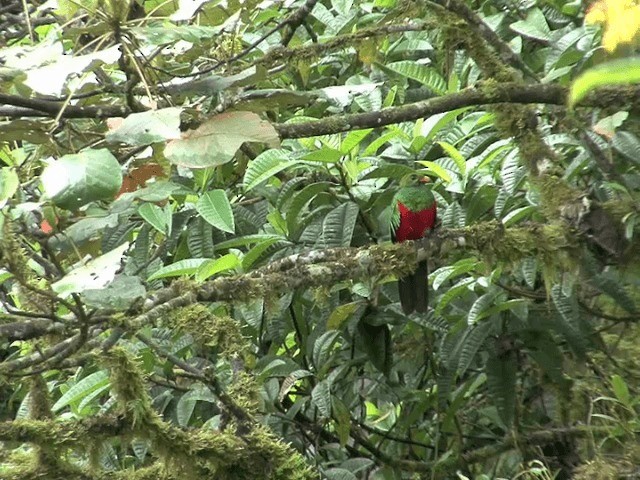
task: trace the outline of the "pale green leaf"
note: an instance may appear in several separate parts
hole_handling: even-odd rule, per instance
[[[168,210],[151,203],[143,203],[138,210],[138,214],[148,223],[161,233],[165,235],[170,235],[171,223],[171,209]]]
[[[196,205],[196,209],[203,218],[214,227],[225,232],[235,233],[235,225],[233,213],[230,203],[224,190],[219,189],[207,192],[200,197]]]
[[[430,161],[419,161],[415,163],[417,163],[427,167],[426,174],[432,173],[441,179],[446,183],[451,183],[452,179],[451,175],[447,171],[447,170],[442,167],[434,162]]]
[[[195,275],[195,279],[198,283],[206,280],[218,273],[234,269],[240,265],[240,261],[236,255],[232,254],[227,254],[219,258],[207,260],[207,261],[198,267]]]
[[[151,281],[163,278],[188,275],[194,275],[202,264],[208,261],[207,259],[199,258],[192,259],[187,259],[181,260],[167,266],[161,268],[153,273],[146,281]]]
[[[570,106],[574,105],[595,89],[602,86],[615,85],[635,84],[640,82],[640,57],[632,57],[607,62],[590,69],[579,76],[572,84],[569,94],[568,102]]]

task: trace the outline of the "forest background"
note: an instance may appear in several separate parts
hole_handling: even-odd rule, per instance
[[[640,61],[635,57],[640,8],[635,1],[496,0],[245,0],[73,0],[43,1],[6,0],[0,7],[0,475],[4,479],[352,479],[637,478],[640,453],[637,440],[640,393],[638,355],[640,139]],[[415,172],[431,178],[440,221],[426,241],[391,244],[389,227],[394,195],[402,179]],[[426,258],[431,265],[429,313],[403,315],[395,282]]]

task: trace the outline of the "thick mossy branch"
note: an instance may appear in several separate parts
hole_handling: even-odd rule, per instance
[[[79,470],[64,461],[70,450],[92,459],[93,468],[81,477],[95,479],[124,478],[99,470],[97,453],[99,444],[117,436],[122,441],[135,438],[150,440],[152,455],[156,457],[159,467],[152,470],[144,469],[144,473],[126,478],[147,478],[151,471],[159,474],[152,478],[189,478],[195,480],[245,480],[258,478],[268,480],[304,480],[317,478],[302,456],[258,424],[242,436],[233,433],[206,429],[183,430],[163,420],[152,407],[143,373],[138,364],[124,349],[113,348],[104,360],[111,372],[111,387],[116,399],[118,415],[97,417],[79,421],[56,422],[49,420],[24,420],[0,423],[0,441],[35,444],[39,462],[22,462],[22,466],[11,467],[12,478],[35,478],[43,475],[47,478],[78,478]],[[237,384],[244,395],[253,383],[250,378]],[[35,391],[42,386],[36,380]],[[47,462],[41,461],[44,450]]]
[[[535,224],[519,228],[505,229],[500,222],[496,221],[475,225],[460,229],[452,229],[447,232],[447,237],[463,239],[465,246],[479,252],[488,262],[492,263],[499,260],[503,262],[516,262],[535,255],[543,264],[552,264],[566,268],[573,264],[577,263],[579,252],[579,243],[576,234],[572,235],[564,225],[558,224],[551,224],[547,225]]]
[[[142,425],[133,426],[126,417],[102,416],[87,420],[64,422],[25,420],[0,423],[0,441],[25,443],[30,442],[39,446],[48,445],[51,451],[56,451],[61,460],[70,449],[80,453],[86,452],[88,444],[106,440],[111,437],[130,438],[150,438],[153,444],[152,453],[160,459],[153,470],[146,469],[138,476],[132,472],[125,473],[88,472],[84,470],[81,477],[79,469],[60,460],[56,465],[39,466],[28,463],[26,458],[21,458],[22,465],[13,468],[11,478],[21,479],[36,478],[46,471],[48,475],[41,478],[84,478],[90,479],[147,478],[150,471],[161,474],[152,478],[189,478],[193,480],[251,480],[255,479],[276,480],[309,480],[317,478],[302,456],[262,427],[258,427],[242,438],[233,434],[206,429],[182,430],[158,419],[152,429]]]
[[[290,291],[303,287],[315,287],[336,284],[346,280],[354,280],[395,274],[400,275],[408,273],[414,269],[417,260],[415,248],[411,243],[393,245],[375,246],[360,249],[348,248],[332,248],[330,256],[319,256],[324,260],[318,262],[317,252],[312,251],[305,254],[296,255],[296,259],[290,263],[289,268],[278,270],[269,267],[263,272],[259,270],[251,274],[233,277],[219,278],[206,283],[198,289],[198,301],[244,301],[259,297],[266,297],[272,294]]]

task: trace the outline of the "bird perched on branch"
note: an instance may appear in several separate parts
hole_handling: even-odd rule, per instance
[[[437,207],[429,178],[415,174],[411,174],[402,178],[399,189],[393,198],[393,210],[391,218],[392,240],[396,242],[421,239],[430,230],[434,228],[437,216]],[[409,314],[415,311],[422,313],[426,312],[428,308],[428,287],[427,283],[428,271],[427,260],[420,261],[415,272],[398,280],[400,300],[403,312]]]

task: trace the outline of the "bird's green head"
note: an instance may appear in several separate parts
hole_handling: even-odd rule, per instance
[[[417,172],[413,172],[403,176],[400,180],[399,183],[400,188],[414,186],[418,186],[429,185],[431,181],[429,177],[423,175]]]

